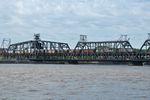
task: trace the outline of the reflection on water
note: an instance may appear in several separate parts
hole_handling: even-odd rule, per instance
[[[34,64],[17,64],[19,65],[13,64],[14,65],[1,64],[0,67],[0,100],[150,100],[150,66],[146,66],[142,67],[138,66],[112,65],[63,65],[41,64],[38,65]]]

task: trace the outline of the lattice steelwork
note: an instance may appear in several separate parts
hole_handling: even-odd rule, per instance
[[[144,43],[140,49],[140,53],[150,53],[150,33],[148,33],[148,38]]]
[[[130,53],[128,52],[133,52],[133,49],[130,43],[128,42],[130,41],[106,41],[102,42],[78,42],[74,50],[74,52],[86,53],[97,52],[97,53],[102,52],[125,52]]]
[[[150,53],[150,39],[146,40],[140,49],[140,53]]]
[[[74,49],[75,50],[70,50],[70,49],[67,43],[54,42],[50,41],[44,41],[39,38],[40,36],[39,34],[35,34],[35,36],[34,40],[22,42],[21,43],[11,44],[5,53],[0,53],[3,57],[4,59],[8,61],[8,60],[24,61],[63,61],[67,62],[66,61],[73,63],[77,63],[79,61],[97,61],[101,62],[102,61],[121,62],[136,62],[141,63],[146,62],[150,62],[150,53],[146,53],[150,51],[150,39],[146,40],[144,44],[142,46],[140,50],[140,53],[134,50],[130,43],[126,38],[126,40],[110,41],[95,42],[79,41]],[[145,53],[142,52],[145,51]]]
[[[31,53],[29,54],[34,53],[60,53],[69,52],[70,48],[67,43],[56,42],[48,41],[44,41],[40,40],[39,35],[35,35],[35,40],[31,41],[21,42],[22,43],[11,44],[8,49],[7,52],[9,53],[13,53],[13,54],[15,53],[20,54],[24,53],[22,54],[26,53],[24,54]]]

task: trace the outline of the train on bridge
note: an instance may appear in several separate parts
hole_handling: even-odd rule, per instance
[[[10,61],[21,62],[30,62],[34,61],[39,62],[60,62],[60,61],[72,63],[85,62],[93,61],[102,62],[132,62],[132,63],[140,65],[146,62],[150,63],[150,39],[147,39],[141,47],[142,48],[138,49],[133,48],[128,39],[113,41],[87,41],[87,37],[86,35],[82,35],[80,36],[80,40],[77,44],[74,49],[71,49],[68,44],[68,43],[57,42],[42,40],[40,38],[40,34],[34,34],[34,40],[31,40],[13,44],[9,44],[8,48],[1,48],[0,51],[0,59],[1,61],[5,61],[12,62]]]

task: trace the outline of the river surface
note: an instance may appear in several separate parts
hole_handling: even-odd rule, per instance
[[[150,100],[150,66],[137,66],[117,65],[62,65],[56,64],[58,65],[52,64],[0,64],[0,100]]]

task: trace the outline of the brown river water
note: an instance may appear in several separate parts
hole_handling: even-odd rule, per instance
[[[46,64],[0,64],[0,100],[150,100],[150,66],[137,66],[117,65],[80,65],[76,65]]]

